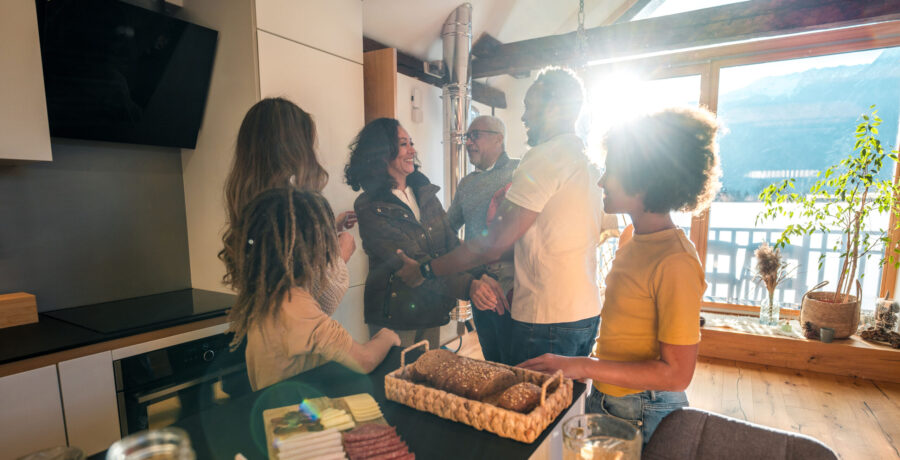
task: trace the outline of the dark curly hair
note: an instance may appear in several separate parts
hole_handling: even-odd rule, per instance
[[[321,285],[327,272],[325,267],[339,257],[332,210],[327,201],[318,192],[298,190],[294,188],[279,188],[265,191],[259,194],[242,209],[236,222],[229,226],[224,238],[224,247],[218,256],[226,265],[225,282],[237,291],[237,299],[229,312],[230,330],[234,332],[232,347],[238,346],[254,323],[279,312],[278,307],[293,287],[298,286],[308,290],[314,285]]]
[[[380,118],[370,122],[364,126],[350,146],[350,156],[349,161],[345,168],[345,180],[355,192],[361,190],[371,192],[392,188],[397,185],[388,172],[388,164],[397,157],[399,153],[398,140],[400,124],[398,120],[390,118]]]
[[[554,66],[549,66],[541,69],[532,86],[538,90],[543,104],[557,104],[563,111],[563,115],[573,120],[579,117],[585,97],[585,92],[582,80],[569,68]]]
[[[622,184],[626,192],[631,195],[644,193],[644,207],[647,212],[662,213],[677,211],[697,213],[707,208],[721,187],[719,180],[721,173],[716,141],[717,127],[715,116],[705,109],[685,108],[669,108],[656,113],[641,116],[609,130],[604,140],[607,173],[614,174]]]

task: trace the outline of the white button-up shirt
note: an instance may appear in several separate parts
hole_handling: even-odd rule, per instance
[[[597,275],[597,247],[606,230],[615,230],[616,224],[614,216],[606,216],[603,210],[602,193],[597,184],[601,172],[587,158],[582,140],[574,134],[560,134],[531,149],[523,156],[506,197],[510,202],[539,214],[535,222],[515,245],[515,277],[512,319],[522,322],[544,324],[576,321],[599,315],[601,306]]]

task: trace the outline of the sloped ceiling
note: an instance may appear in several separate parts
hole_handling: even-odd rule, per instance
[[[446,18],[455,8],[464,3],[459,0],[363,0],[363,31],[365,36],[424,60],[441,59],[440,35],[441,27]],[[485,32],[504,43],[570,32],[577,29],[578,0],[470,0],[473,10],[473,43]],[[585,0],[585,28],[602,26],[624,5],[632,4],[634,0]]]

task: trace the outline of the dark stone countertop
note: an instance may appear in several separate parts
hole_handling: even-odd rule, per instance
[[[224,315],[234,302],[234,295],[196,289],[186,289],[177,291],[41,313],[37,323],[0,329],[0,364],[7,363],[102,342]]]
[[[418,459],[527,459],[532,455],[563,417],[564,410],[533,443],[527,444],[509,439],[428,413],[419,411],[386,399],[384,391],[384,376],[400,367],[401,348],[394,347],[380,366],[368,375],[356,373],[337,363],[330,362],[274,385],[237,398],[179,421],[174,424],[188,432],[198,459],[232,459],[239,452],[250,460],[267,458],[262,414],[265,410],[299,403],[303,399],[323,396],[338,397],[361,393],[370,393],[380,406],[387,422],[394,427]],[[575,381],[573,389],[573,401],[577,401],[586,389],[586,384]],[[421,349],[408,352],[408,360],[413,361],[421,354]]]

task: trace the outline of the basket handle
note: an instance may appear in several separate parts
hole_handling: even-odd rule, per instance
[[[417,348],[424,344],[425,349],[426,353],[429,349],[429,344],[428,340],[423,340],[404,349],[401,353],[401,368],[405,368],[405,356],[407,352]]]
[[[561,370],[557,370],[555,374],[549,378],[546,379],[542,385],[541,390],[541,396],[540,405],[542,406],[545,404],[547,389],[550,383],[557,378],[559,379],[559,385],[561,386],[563,382],[563,374]]]
[[[800,301],[801,308],[802,310],[803,301],[807,296],[810,293],[830,283],[826,280],[819,283],[804,293],[802,297],[801,298],[801,303]]]

